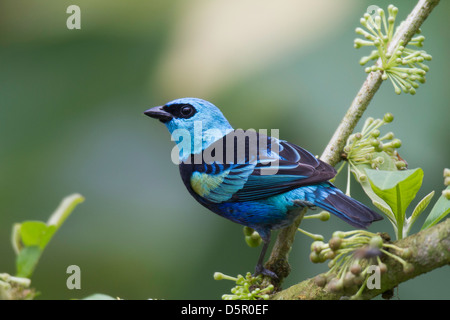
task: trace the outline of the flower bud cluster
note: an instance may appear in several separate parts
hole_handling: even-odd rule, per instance
[[[373,66],[365,68],[365,72],[381,71],[383,81],[389,78],[393,85],[396,93],[400,94],[402,91],[414,95],[420,83],[425,83],[425,74],[429,71],[429,67],[422,62],[432,60],[432,56],[428,54],[423,50],[417,50],[405,47],[401,40],[397,46],[392,52],[387,51],[394,34],[394,29],[395,19],[398,12],[398,8],[389,4],[387,20],[383,9],[377,7],[376,14],[372,15],[366,13],[360,20],[361,25],[366,29],[356,28],[355,32],[359,35],[363,36],[365,40],[358,38],[354,40],[354,48],[360,48],[366,46],[374,46],[376,49],[371,52],[370,55],[364,57],[360,60],[360,64],[363,65],[372,60],[376,60],[380,59],[380,63],[375,63]],[[408,44],[417,47],[422,47],[425,37],[418,30],[419,35],[412,38]]]
[[[235,282],[236,286],[231,289],[231,294],[226,294],[222,295],[222,300],[256,300],[260,299],[267,300],[269,297],[269,293],[274,290],[274,286],[271,284],[264,288],[259,287],[262,281],[262,275],[255,276],[257,277],[252,276],[249,271],[244,278],[241,274],[236,277],[229,276],[219,272],[213,274],[215,280],[230,280]]]
[[[350,135],[344,148],[345,157],[360,182],[366,181],[367,177],[364,172],[357,168],[358,165],[364,164],[368,165],[373,169],[379,169],[383,165],[387,165],[386,161],[391,162],[392,166],[398,169],[406,169],[407,164],[399,155],[397,149],[400,148],[402,143],[400,139],[395,138],[394,133],[390,132],[381,136],[379,128],[385,124],[393,121],[393,115],[387,112],[382,119],[374,119],[370,117],[366,120],[361,131],[354,134]]]
[[[412,265],[404,260],[410,258],[412,253],[410,249],[403,249],[387,242],[389,239],[383,239],[382,235],[373,233],[363,230],[354,230],[346,232],[338,231],[334,232],[328,243],[321,241],[316,241],[312,243],[311,248],[310,260],[314,263],[322,263],[329,260],[328,265],[330,269],[326,273],[318,275],[314,279],[315,284],[331,292],[340,292],[352,294],[351,298],[355,299],[359,297],[364,289],[368,278],[370,275],[369,268],[374,265],[379,269],[381,275],[387,272],[387,266],[382,261],[383,256],[389,256],[400,262],[403,266],[403,272],[408,273],[413,271]],[[397,254],[392,253],[393,249]]]

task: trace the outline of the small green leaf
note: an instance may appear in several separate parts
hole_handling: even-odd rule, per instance
[[[445,197],[446,196],[441,195],[441,197],[437,200],[430,213],[426,219],[421,229],[422,230],[429,228],[436,224],[441,220],[447,215],[450,213],[450,200]],[[450,186],[449,185],[446,189],[446,190],[450,190]]]
[[[390,171],[374,170],[366,169],[366,173],[369,179],[373,191],[388,204],[395,217],[397,228],[397,238],[399,239],[403,237],[403,227],[405,220],[405,214],[407,208],[416,195],[421,186],[423,178],[423,172],[421,168],[419,168],[412,170]]]
[[[395,217],[390,208],[386,206],[375,200],[372,200],[372,203],[381,211],[385,214],[394,226],[395,228],[397,221],[396,223]]]
[[[427,195],[418,203],[413,212],[411,216],[408,220],[407,227],[407,234],[408,234],[410,229],[422,212],[426,209],[434,195],[435,191],[433,191]]]
[[[38,262],[42,252],[41,248],[35,245],[33,246],[28,246],[21,250],[17,257],[16,262],[17,273],[16,276],[19,277],[29,278],[33,272]]]
[[[48,220],[47,225],[55,225],[57,230],[71,213],[77,205],[85,200],[84,197],[79,194],[72,194],[72,195],[65,197],[57,208]]]
[[[415,186],[415,190],[419,190],[422,182],[423,176],[423,170],[420,168],[409,170],[405,170],[391,171],[379,170],[367,169],[366,172],[373,184],[377,186],[378,189],[385,190],[392,189],[397,185],[401,183],[408,183],[409,186]]]
[[[373,202],[375,201],[382,206],[387,209],[389,207],[384,200],[377,195],[372,189],[370,182],[367,178],[365,181],[359,181],[360,184],[364,191],[367,195],[372,201]],[[365,173],[365,170],[370,169],[370,166],[366,165],[357,165],[356,168],[360,171]],[[352,170],[356,177],[357,175],[353,169]],[[380,210],[384,212],[381,208]]]
[[[13,229],[11,241],[17,256],[16,264],[17,270],[17,275],[23,277],[30,277],[44,249],[55,233],[77,205],[85,200],[80,194],[73,194],[63,199],[61,203],[46,223],[39,221],[26,221],[22,223],[17,223],[13,225]]]
[[[48,226],[44,223],[40,221],[26,221],[21,224],[20,229],[20,234],[22,242],[24,246],[39,246],[43,250],[55,232],[57,227],[53,226]]]
[[[23,244],[21,240],[20,230],[21,224],[19,223],[15,223],[13,226],[12,234],[11,238],[12,246],[17,256],[19,253],[23,248]]]

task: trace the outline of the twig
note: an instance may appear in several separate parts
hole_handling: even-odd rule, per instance
[[[343,119],[325,149],[320,159],[334,166],[341,160],[341,153],[349,136],[350,136],[374,95],[382,83],[382,75],[380,71],[370,73],[357,94]],[[411,39],[434,8],[439,2],[439,0],[420,0],[404,22],[400,26],[394,36],[388,48],[388,52],[392,52],[397,46],[402,39],[405,46]],[[291,231],[297,229],[301,222],[302,218],[299,218],[293,225],[280,231],[268,262],[267,267],[281,275],[280,281],[289,274],[289,268],[286,268],[290,247],[283,244],[285,242],[291,245],[296,233]],[[278,266],[283,266],[279,270]],[[272,263],[277,260],[276,264]]]

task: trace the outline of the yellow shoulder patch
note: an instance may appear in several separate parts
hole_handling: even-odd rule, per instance
[[[220,186],[224,179],[228,174],[228,170],[222,173],[217,175],[212,175],[204,173],[194,172],[191,177],[190,181],[192,189],[199,195],[203,197],[207,196],[212,190]]]

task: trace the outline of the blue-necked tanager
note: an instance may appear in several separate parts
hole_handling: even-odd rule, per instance
[[[290,225],[304,207],[319,207],[334,214],[356,228],[365,228],[375,221],[383,219],[380,215],[356,200],[346,195],[328,181],[336,175],[335,169],[295,144],[252,131],[234,130],[220,110],[210,102],[196,98],[183,98],[169,102],[163,106],[154,107],[144,112],[147,116],[158,119],[168,128],[179,149],[179,168],[182,180],[191,195],[201,204],[216,214],[257,231],[263,240],[263,247],[256,266],[255,273],[277,278],[275,273],[263,267],[264,257],[270,242],[271,231]]]

